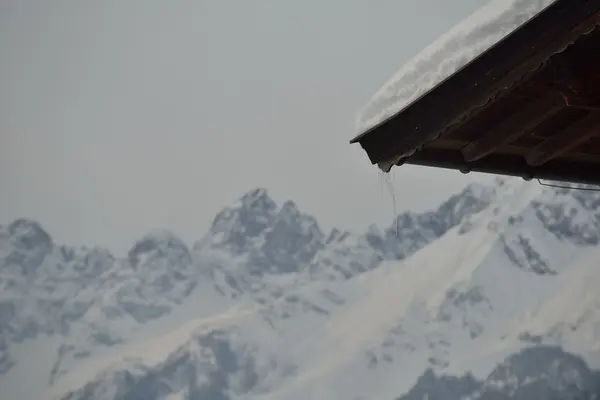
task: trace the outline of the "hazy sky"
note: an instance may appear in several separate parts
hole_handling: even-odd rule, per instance
[[[371,223],[388,224],[394,216],[392,198],[382,186],[379,173],[359,146],[347,144],[354,135],[354,117],[375,91],[411,56],[482,4],[485,0],[101,0],[1,0],[0,11],[0,224],[22,217],[38,219],[58,242],[72,244],[100,244],[122,254],[141,235],[155,228],[168,228],[189,242],[201,237],[221,208],[255,186],[266,187],[278,203],[292,198],[301,209],[316,216],[325,230],[335,226],[359,231]],[[434,206],[448,194],[480,176],[413,167],[397,168],[393,178],[398,209],[422,209]]]

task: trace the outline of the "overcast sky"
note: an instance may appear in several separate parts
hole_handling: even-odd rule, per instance
[[[0,225],[22,216],[39,220],[58,242],[70,244],[99,244],[122,255],[142,234],[157,228],[169,228],[190,243],[204,234],[217,211],[253,187],[266,187],[278,203],[292,198],[301,209],[316,216],[325,230],[333,226],[360,231],[371,223],[388,224],[394,216],[392,200],[377,171],[358,145],[349,145],[357,112],[397,68],[442,33],[483,4],[486,0],[119,0],[1,0],[0,9]],[[398,210],[431,208],[455,190],[482,176],[404,166],[392,176]]]

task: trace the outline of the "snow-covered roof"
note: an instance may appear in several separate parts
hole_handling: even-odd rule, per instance
[[[427,47],[398,71],[374,96],[358,116],[356,126],[359,134],[366,132],[392,117],[486,51],[557,0],[492,0]]]

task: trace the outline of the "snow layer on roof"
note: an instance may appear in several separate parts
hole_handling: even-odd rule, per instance
[[[357,131],[363,133],[378,125],[396,114],[490,48],[557,0],[492,0],[420,52],[419,54],[401,68],[373,97],[357,118]]]

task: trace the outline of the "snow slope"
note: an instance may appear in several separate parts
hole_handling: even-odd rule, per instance
[[[454,387],[463,398],[514,398],[534,391],[562,395],[590,390],[600,364],[600,295],[595,289],[600,273],[595,261],[600,255],[600,193],[550,188],[506,178],[488,186],[470,186],[431,211],[421,214],[403,213],[387,228],[372,227],[363,235],[335,230],[325,235],[314,218],[301,212],[291,201],[279,207],[264,189],[253,190],[218,214],[208,233],[190,249],[170,232],[154,232],[138,240],[125,259],[117,259],[102,249],[73,249],[54,244],[49,234],[33,221],[20,220],[0,229],[0,387],[1,398],[112,399],[382,399],[435,397],[441,388]],[[560,369],[549,371],[538,368],[539,358]],[[549,386],[547,374],[559,376]]]
[[[490,2],[436,40],[398,70],[394,76],[377,92],[359,114],[356,124],[357,132],[363,133],[378,125],[396,114],[443,81],[458,71],[551,4],[555,0],[491,0]]]

